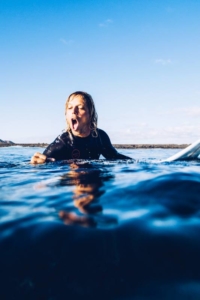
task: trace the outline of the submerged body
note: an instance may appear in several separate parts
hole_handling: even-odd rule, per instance
[[[74,135],[70,132],[66,132],[56,138],[55,141],[48,146],[43,153],[47,158],[54,158],[55,160],[76,159],[99,159],[100,155],[103,155],[107,159],[130,159],[130,157],[124,155],[117,152],[117,150],[113,147],[107,134],[101,129],[97,129],[97,133],[98,133],[97,137],[92,136],[92,134],[86,137],[79,137]]]

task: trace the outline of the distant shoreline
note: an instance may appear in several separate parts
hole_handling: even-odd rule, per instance
[[[113,144],[114,147],[118,149],[153,149],[157,148],[168,149],[183,149],[190,145],[188,144]],[[40,147],[45,148],[49,145],[46,143],[18,143],[12,144],[4,143],[0,143],[0,147],[9,147],[13,146],[32,147]]]

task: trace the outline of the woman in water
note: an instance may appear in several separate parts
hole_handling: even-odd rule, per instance
[[[72,93],[68,98],[66,102],[65,112],[67,125],[66,131],[55,139],[55,141],[48,146],[43,153],[35,153],[31,160],[31,164],[39,164],[51,161],[74,159],[99,159],[101,154],[107,159],[132,159],[117,152],[115,148],[113,147],[107,134],[102,130],[97,128],[97,115],[92,97],[88,93],[77,91],[79,92]]]

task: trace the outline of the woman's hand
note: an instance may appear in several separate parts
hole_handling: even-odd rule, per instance
[[[48,161],[55,161],[55,159],[53,158],[47,158],[47,156],[38,152],[34,154],[31,159],[30,163],[33,164],[42,164]]]

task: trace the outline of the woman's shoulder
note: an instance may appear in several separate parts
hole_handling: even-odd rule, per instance
[[[61,142],[64,142],[64,144],[68,145],[72,143],[73,142],[73,138],[71,134],[69,133],[71,132],[66,131],[64,132],[57,137]]]
[[[63,139],[68,138],[69,138],[69,132],[67,131],[65,131],[61,133],[58,137],[65,138]]]
[[[110,139],[107,133],[103,130],[98,128],[98,135],[102,141],[106,141],[104,142],[110,141]]]
[[[63,132],[55,138],[55,139],[52,144],[56,144],[65,145],[65,146],[70,144],[71,142],[71,138],[70,134],[66,131],[64,132]]]
[[[102,136],[108,136],[108,134],[103,130],[99,128],[97,128],[98,134],[100,134]]]

